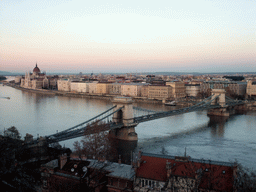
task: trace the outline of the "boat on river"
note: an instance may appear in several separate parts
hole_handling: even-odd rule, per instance
[[[165,103],[165,105],[170,106],[176,106],[176,101],[172,101]]]

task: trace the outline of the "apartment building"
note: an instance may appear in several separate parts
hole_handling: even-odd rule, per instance
[[[194,97],[197,97],[200,91],[200,84],[187,84],[186,86],[185,84],[186,90],[186,96],[192,97],[190,96]]]
[[[168,86],[171,86],[172,88],[172,93],[171,97],[176,98],[182,98],[186,96],[186,90],[184,82],[178,81],[174,81],[170,82],[166,82],[167,87]]]
[[[94,81],[96,82],[88,83],[89,93],[92,94],[97,94],[97,83],[99,82]]]
[[[109,87],[110,89],[109,85],[111,84],[107,83],[103,83],[99,82],[100,83],[97,83],[96,93],[101,94],[109,94]]]
[[[71,81],[68,79],[61,79],[57,81],[58,91],[67,91],[67,92],[71,91]]]
[[[231,94],[239,96],[244,96],[246,94],[247,82],[231,82],[228,86],[228,88],[231,93]]]
[[[148,98],[151,99],[158,99],[160,100],[169,98],[172,94],[172,87],[170,86],[163,86],[149,85],[148,88]]]
[[[249,97],[255,97],[256,95],[256,79],[254,79],[249,81],[248,81],[246,93]]]
[[[200,86],[200,91],[201,93],[205,93],[207,92],[209,94],[212,88],[213,89],[225,89],[230,95],[243,96],[246,94],[246,90],[247,84],[246,82],[242,82],[228,81],[209,81],[202,83]]]
[[[71,92],[73,92],[84,93],[89,92],[88,87],[88,83],[79,81],[80,82],[75,81],[73,82],[71,82]]]
[[[141,90],[142,86],[146,85],[143,83],[124,83],[126,84],[122,84],[121,87],[121,95],[126,96],[136,97],[140,97],[141,95]]]
[[[141,97],[149,98],[148,97],[148,93],[149,85],[145,85],[141,87]]]
[[[123,84],[119,83],[113,83],[109,84],[109,94],[112,95],[121,95],[121,85]]]

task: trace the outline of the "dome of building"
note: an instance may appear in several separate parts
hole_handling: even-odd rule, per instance
[[[36,67],[33,69],[33,73],[40,73],[40,69],[38,67],[36,63]]]

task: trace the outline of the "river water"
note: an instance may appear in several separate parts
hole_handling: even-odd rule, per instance
[[[227,119],[219,118],[210,119],[207,115],[207,111],[201,111],[168,117],[139,124],[136,128],[138,136],[138,148],[145,152],[164,154],[179,156],[184,155],[186,147],[186,154],[193,158],[202,159],[208,159],[218,161],[234,162],[236,160],[243,165],[256,171],[256,112],[248,112],[247,114],[235,115]],[[64,97],[60,96],[46,95],[19,90],[6,86],[0,85],[0,132],[7,128],[14,126],[18,129],[23,137],[28,133],[35,137],[49,135],[64,130],[87,120],[110,108],[113,104],[109,101],[94,99]],[[140,103],[135,105],[141,108],[149,109],[157,111],[170,110],[174,108],[161,105]],[[80,138],[59,143],[72,149],[74,141]],[[10,99],[3,98],[10,97]]]

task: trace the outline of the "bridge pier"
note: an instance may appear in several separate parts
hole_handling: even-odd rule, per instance
[[[109,135],[110,139],[114,140],[116,144],[117,152],[118,150],[119,155],[121,155],[122,162],[125,163],[129,164],[131,159],[131,152],[132,152],[136,149],[137,145],[138,139],[137,133],[135,132],[135,128],[137,125],[134,121],[133,106],[133,102],[131,98],[129,97],[116,97],[113,101],[113,105],[117,107],[113,110],[116,110],[122,108],[122,109],[113,115],[113,117],[112,121],[116,123],[123,123],[123,127],[121,128],[114,129],[109,131]]]
[[[211,105],[215,105],[218,104],[222,107],[220,108],[216,108],[208,110],[208,111],[207,115],[212,116],[216,116],[229,117],[230,115],[230,111],[226,105],[225,94],[226,93],[225,89],[212,89],[212,92],[211,92],[214,100],[212,101]]]
[[[208,110],[207,115],[212,116],[217,116],[228,117],[230,116],[230,112],[227,107],[222,107],[224,108],[220,108],[212,109]]]
[[[123,127],[118,129],[112,130],[110,132],[110,136],[121,140],[133,141],[137,141],[138,139],[136,131],[135,133],[135,128],[137,125],[138,124],[134,123],[133,106],[133,102],[131,98],[129,97],[116,97],[113,101],[113,105],[117,105],[116,106],[115,110],[122,108],[122,109],[113,115],[113,122],[118,123],[123,123]]]

